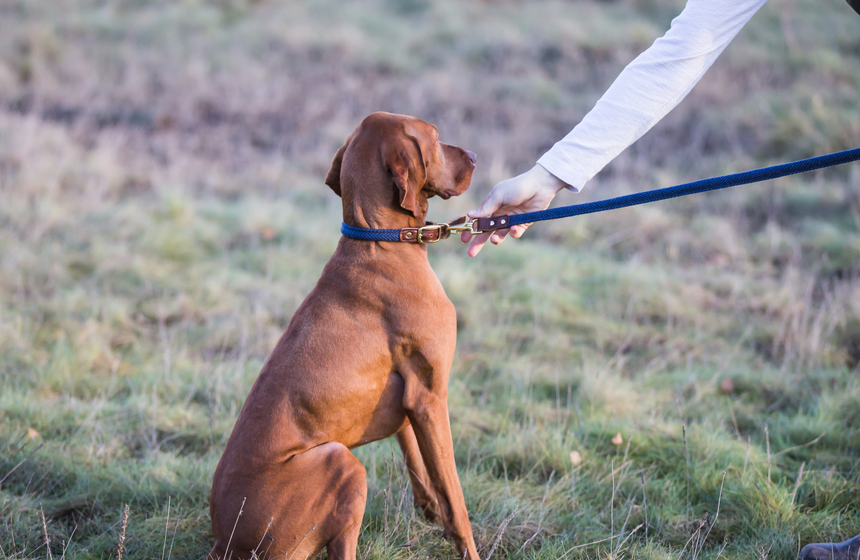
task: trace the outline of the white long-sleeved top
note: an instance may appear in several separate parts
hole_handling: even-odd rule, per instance
[[[767,0],[688,0],[685,8],[672,22],[668,32],[628,65],[592,109],[574,129],[538,160],[538,164],[568,184],[570,189],[576,192],[616,156],[644,134],[673,108],[681,102],[740,30]]]

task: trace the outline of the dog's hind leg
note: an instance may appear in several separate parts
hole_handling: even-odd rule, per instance
[[[421,510],[425,518],[430,522],[441,523],[439,516],[440,507],[437,496],[423,460],[412,426],[408,425],[395,434],[404,457],[412,487],[415,506]]]
[[[328,558],[334,560],[356,560],[357,547],[360,530],[361,518],[358,518],[357,522],[348,527],[343,533],[328,543],[327,548]]]
[[[305,453],[317,450],[315,454],[321,456],[317,469],[322,468],[328,475],[323,487],[324,495],[319,501],[326,504],[321,508],[329,513],[320,528],[327,544],[328,559],[333,560],[355,560],[360,529],[366,504],[367,488],[365,468],[346,447],[339,443],[328,443]]]
[[[330,560],[354,560],[360,527],[365,507],[367,490],[365,469],[346,447],[339,443],[326,443],[298,454],[247,485],[234,480],[230,500],[221,499],[218,522],[212,525],[218,542],[209,557],[235,560],[255,557],[285,560],[304,560],[315,556],[327,546]],[[243,515],[237,516],[242,499],[238,496],[246,497]]]
[[[273,557],[283,553],[284,560],[300,560],[317,555],[325,546],[330,560],[354,560],[367,495],[366,472],[363,466],[345,446],[339,443],[326,443],[296,455],[287,462],[281,478],[279,504],[280,520],[276,519],[272,527],[273,543],[269,555]]]

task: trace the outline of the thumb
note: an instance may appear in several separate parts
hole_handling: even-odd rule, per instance
[[[466,213],[471,218],[490,217],[501,205],[500,197],[494,189],[489,193],[479,207]]]

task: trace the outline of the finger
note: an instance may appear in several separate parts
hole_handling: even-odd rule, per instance
[[[511,236],[515,238],[520,238],[526,231],[526,229],[532,224],[521,224],[512,226],[511,231]]]
[[[477,235],[473,238],[470,246],[467,251],[468,255],[471,257],[475,257],[480,251],[490,236],[490,232]]]
[[[503,230],[497,230],[491,235],[490,240],[494,245],[498,245],[503,242],[510,230],[508,228]]]
[[[461,242],[464,243],[468,243],[471,239],[473,234],[469,231],[465,231],[461,233]]]

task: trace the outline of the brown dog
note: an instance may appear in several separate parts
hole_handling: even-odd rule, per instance
[[[366,500],[366,471],[349,449],[396,434],[407,464],[416,504],[430,520],[439,517],[462,557],[479,560],[455,464],[446,399],[449,372],[455,350],[456,313],[429,264],[425,245],[361,241],[343,237],[317,284],[299,308],[262,369],[242,409],[214,475],[210,501],[212,529],[217,541],[209,558],[281,557],[302,560],[327,548],[329,559],[354,558]],[[337,152],[325,181],[343,200],[344,223],[363,228],[399,228],[424,226],[428,199],[436,194],[446,199],[464,192],[469,186],[475,163],[475,154],[438,141],[436,128],[416,118],[376,112],[365,119]]]

